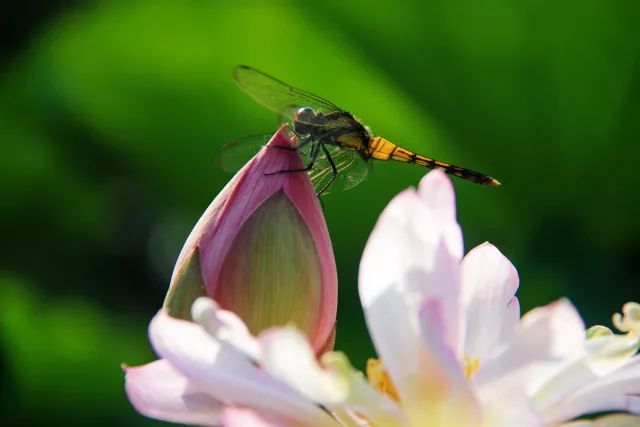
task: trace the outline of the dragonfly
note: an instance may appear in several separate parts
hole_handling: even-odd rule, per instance
[[[292,86],[259,70],[246,65],[240,65],[234,68],[233,76],[236,84],[259,104],[277,113],[281,123],[287,124],[297,143],[296,149],[307,163],[303,168],[278,171],[272,173],[307,172],[319,197],[331,191],[350,189],[361,183],[367,176],[371,167],[371,160],[392,161],[416,165],[432,169],[437,168],[447,173],[476,183],[496,187],[501,185],[499,181],[485,174],[424,156],[399,146],[382,137],[374,135],[362,122],[349,112],[318,96]],[[259,135],[236,140],[226,144],[219,158],[221,165],[230,170],[236,169],[241,162],[267,142],[270,135]]]

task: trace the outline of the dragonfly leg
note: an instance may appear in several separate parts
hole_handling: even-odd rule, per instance
[[[289,147],[274,145],[269,145],[265,146],[268,148],[272,148],[284,150],[289,151],[297,151],[302,155],[307,158],[311,155],[301,150],[303,148],[311,142],[311,140],[309,139],[303,139],[299,138],[300,142],[296,147]]]
[[[318,197],[320,198],[324,192],[328,189],[335,180],[338,174],[337,169],[333,160],[329,152],[324,144],[320,144],[321,147],[332,170],[332,175],[331,179],[327,182],[317,194]]]
[[[319,152],[319,145],[323,144],[318,144],[313,146],[310,155],[311,159],[308,165],[303,168],[291,169],[279,170],[281,171],[267,172],[265,174],[266,176],[273,175],[281,173],[307,172],[312,169],[318,156]]]
[[[289,147],[273,145],[267,145],[266,148],[275,149],[279,149],[289,151],[298,151],[298,148],[293,147]]]

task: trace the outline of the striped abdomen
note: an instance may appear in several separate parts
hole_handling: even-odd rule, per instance
[[[451,175],[457,176],[477,183],[492,186],[499,186],[500,182],[489,176],[451,164],[443,162],[423,156],[422,156],[398,146],[383,138],[375,136],[371,138],[367,149],[369,157],[378,160],[391,160],[406,163],[411,163],[430,168],[438,168]]]

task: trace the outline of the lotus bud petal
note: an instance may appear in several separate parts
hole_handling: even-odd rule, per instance
[[[331,244],[319,201],[307,174],[303,172],[270,173],[303,168],[300,157],[283,126],[262,150],[241,169],[213,201],[198,222],[188,238],[178,258],[164,306],[170,315],[189,320],[191,303],[198,297],[205,295],[214,299],[225,309],[232,311],[241,317],[254,335],[271,326],[293,323],[308,335],[317,353],[332,348],[337,305],[337,275]]]

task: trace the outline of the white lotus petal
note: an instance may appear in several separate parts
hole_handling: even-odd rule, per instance
[[[525,388],[528,395],[532,396],[536,390],[566,366],[572,357],[576,357],[582,353],[582,344],[584,340],[584,326],[582,320],[571,303],[565,300],[561,300],[543,307],[537,308],[527,313],[521,320],[521,328],[508,347],[500,354],[481,364],[478,372],[474,378],[474,383],[480,388],[494,381],[508,381]]]
[[[567,360],[565,365],[560,367],[545,383],[537,388],[532,396],[532,400],[540,411],[546,411],[551,407],[559,402],[569,394],[577,389],[598,379],[597,375],[593,372],[585,362],[584,357],[573,360]]]
[[[417,315],[423,300],[427,298],[439,298],[445,307],[446,323],[450,332],[446,342],[454,348],[458,340],[458,319],[459,315],[458,284],[459,268],[458,247],[452,249],[446,241],[457,240],[461,246],[461,233],[455,219],[446,217],[446,228],[442,224],[444,215],[440,212],[431,210],[421,197],[413,190],[407,190],[395,198],[382,214],[369,240],[361,261],[359,287],[361,300],[370,332],[377,350],[401,394],[405,379],[414,378],[420,370],[418,355],[421,341]]]
[[[467,390],[467,381],[455,355],[452,349],[446,345],[444,338],[446,334],[447,325],[444,322],[443,307],[438,299],[424,301],[419,314],[421,333],[425,344],[422,361],[424,369],[429,372],[433,382],[445,384],[447,388],[454,387]]]
[[[449,226],[454,230],[443,230],[441,218],[427,207],[424,202],[414,190],[405,190],[393,199],[381,215],[370,237],[364,252],[360,271],[367,283],[360,285],[360,296],[364,307],[379,297],[389,287],[394,287],[421,295],[431,296],[440,294],[457,296],[458,284],[449,285],[452,279],[459,279],[459,257],[456,250],[452,249],[446,240],[458,240],[461,246],[461,233],[458,225],[453,220]],[[439,283],[437,279],[444,279],[446,283]]]
[[[346,380],[336,373],[323,369],[318,363],[309,342],[303,333],[292,327],[271,328],[262,333],[259,338],[262,349],[262,358],[260,362],[262,367],[273,376],[282,380],[313,401],[325,404],[344,402],[349,392],[349,385]]]
[[[356,413],[366,417],[373,425],[402,426],[402,417],[396,405],[383,395],[373,390],[363,379],[361,375],[354,372],[344,356],[339,353],[326,353],[322,358],[324,367],[319,364],[305,335],[291,326],[285,328],[273,328],[261,334],[259,339],[262,346],[262,365],[269,373],[291,385],[310,400],[321,404],[341,420],[349,425],[357,419]]]
[[[179,371],[187,377],[198,382],[209,395],[226,404],[245,406],[277,412],[289,418],[302,422],[314,421],[319,425],[334,425],[333,420],[320,409],[304,398],[289,386],[280,382],[255,366],[245,355],[232,346],[216,341],[200,326],[194,323],[172,318],[161,311],[154,318],[150,325],[150,339],[158,354],[165,358]]]
[[[222,404],[204,392],[202,388],[178,372],[165,360],[158,360],[143,366],[126,368],[126,380],[125,387],[129,400],[138,412],[150,417],[166,421],[189,424],[209,426],[220,425],[219,414],[222,408]]]
[[[547,346],[544,351],[548,356],[558,358],[573,354],[577,349],[581,349],[584,343],[585,331],[584,322],[575,308],[567,299],[561,299],[553,303],[531,310],[522,317],[521,322],[521,337],[530,333],[535,334],[542,328],[544,333],[537,336],[546,337],[545,342]]]
[[[201,326],[218,341],[223,341],[228,343],[252,360],[257,360],[259,357],[259,345],[255,338],[251,335],[245,323],[233,312],[221,309],[211,298],[205,297],[200,297],[194,303],[192,307],[192,319]]]
[[[544,425],[540,415],[532,405],[522,386],[521,388],[516,382],[500,381],[483,388],[482,393],[478,394],[482,408],[483,426],[492,427],[540,427]]]
[[[439,170],[434,170],[426,175],[420,182],[418,188],[418,193],[425,204],[438,220],[438,225],[442,227],[441,231],[444,236],[446,246],[451,253],[458,261],[462,259],[464,252],[461,230],[457,222],[456,215],[456,206],[455,195],[452,183],[445,173]]]
[[[608,411],[622,411],[640,414],[640,358],[634,358],[625,366],[617,371],[590,383],[568,395],[555,405],[545,411],[545,419],[557,422],[571,419],[580,415],[585,414]]]
[[[482,361],[499,347],[503,347],[507,344],[502,342],[507,336],[511,337],[516,330],[519,323],[518,318],[514,324],[511,316],[513,307],[508,308],[518,287],[518,274],[512,264],[492,244],[484,243],[468,253],[462,261],[461,288],[465,332],[464,339],[463,354],[470,358],[476,358]]]
[[[516,335],[520,327],[520,316],[521,314],[519,301],[517,297],[513,297],[507,305],[506,309],[503,314],[504,319],[498,341],[505,344],[510,343],[511,341]],[[502,350],[498,346],[497,351]]]
[[[226,407],[222,412],[221,420],[224,427],[316,427],[312,424],[298,422],[287,419],[276,414],[253,410],[248,408],[236,407]]]
[[[473,426],[478,425],[481,417],[479,406],[468,385],[463,372],[452,349],[445,344],[444,337],[445,328],[442,304],[438,299],[425,301],[420,312],[420,323],[422,336],[424,340],[423,350],[420,354],[420,363],[427,380],[415,383],[415,388],[410,395],[411,400],[402,400],[403,407],[413,425],[452,426]]]

